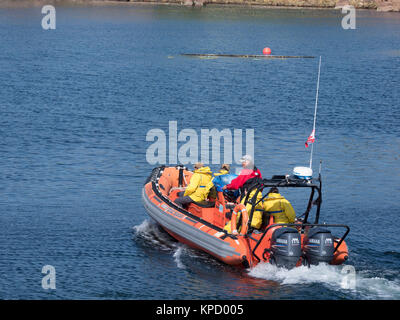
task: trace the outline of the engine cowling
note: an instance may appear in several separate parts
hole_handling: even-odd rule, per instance
[[[270,255],[271,263],[276,265],[279,267],[284,267],[289,269],[295,267],[300,258],[302,253],[301,248],[301,238],[299,233],[296,229],[287,227],[281,227],[273,232],[271,239],[271,244]]]
[[[317,265],[322,262],[326,263],[330,263],[333,259],[334,255],[334,239],[331,233],[328,229],[320,227],[315,227],[310,229],[309,229],[305,236],[304,241],[304,254],[306,259],[310,265]]]

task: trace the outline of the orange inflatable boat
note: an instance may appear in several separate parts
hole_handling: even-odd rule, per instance
[[[153,169],[144,186],[142,192],[143,204],[148,213],[166,232],[179,241],[191,247],[204,251],[227,264],[242,266],[246,268],[253,267],[260,262],[267,262],[287,268],[304,265],[314,265],[322,262],[337,265],[341,264],[348,259],[348,249],[344,240],[349,232],[349,227],[345,225],[333,224],[319,224],[320,209],[322,200],[321,187],[321,176],[315,179],[300,179],[293,176],[274,176],[270,179],[265,179],[255,187],[257,194],[271,187],[288,188],[307,188],[311,190],[306,210],[302,217],[292,224],[274,224],[273,219],[265,213],[263,226],[259,229],[252,229],[250,223],[253,212],[247,212],[244,206],[232,201],[221,192],[217,192],[216,199],[212,199],[199,203],[191,203],[186,210],[177,206],[174,202],[179,191],[183,191],[188,184],[193,173],[182,166],[170,167],[161,166]],[[234,212],[242,211],[242,217],[237,223],[241,223],[240,234],[231,234],[224,230],[224,226],[232,219],[232,224],[236,223]],[[308,222],[312,206],[316,206],[315,218],[312,224]],[[339,229],[344,230],[343,234],[339,237],[334,236],[331,231]],[[257,199],[253,196],[252,203],[254,209]]]

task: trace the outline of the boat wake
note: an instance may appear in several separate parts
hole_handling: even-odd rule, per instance
[[[288,270],[284,268],[279,268],[268,263],[261,263],[249,271],[249,275],[256,278],[275,281],[283,285],[299,284],[304,285],[320,284],[330,289],[337,291],[343,291],[348,297],[370,299],[400,299],[400,282],[398,279],[394,280],[389,280],[385,278],[371,275],[370,272],[364,271],[359,272],[350,266],[335,266],[324,264],[309,267],[303,266]],[[355,273],[347,272],[352,269]]]
[[[141,240],[148,245],[154,248],[164,251],[171,252],[175,262],[178,268],[182,269],[186,269],[182,257],[187,256],[193,258],[209,258],[206,254],[191,249],[185,245],[174,240],[171,236],[161,229],[159,225],[151,220],[144,220],[141,224],[133,227],[134,237]]]
[[[377,275],[376,272],[366,270],[360,271],[355,268],[355,273],[346,273],[353,268],[350,266],[335,266],[323,264],[309,267],[304,266],[298,267],[288,270],[284,268],[279,268],[268,263],[259,263],[256,267],[247,271],[250,277],[267,280],[279,283],[281,285],[313,285],[318,284],[335,291],[342,292],[350,299],[400,299],[400,279],[391,280],[384,278],[381,274]],[[189,266],[183,262],[187,258],[201,259],[205,263],[209,263],[216,262],[203,253],[192,249],[183,244],[176,241],[164,231],[160,229],[159,225],[151,220],[144,220],[141,224],[133,227],[134,236],[150,246],[170,253],[177,267],[181,269],[188,269]]]
[[[178,268],[182,269],[186,269],[186,268],[181,259],[181,256],[184,250],[183,246],[181,246],[177,248],[174,253],[173,256]]]
[[[160,229],[159,225],[154,222],[150,220],[144,220],[141,224],[133,227],[134,237],[144,241],[145,243],[149,244],[153,247],[155,247],[160,250],[167,251],[175,250],[179,247],[179,243],[177,242],[165,232]]]

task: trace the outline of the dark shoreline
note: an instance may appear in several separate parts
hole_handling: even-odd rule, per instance
[[[345,0],[314,0],[310,1],[292,0],[282,0],[280,1],[270,0],[270,4],[264,0],[255,0],[251,1],[241,0],[173,0],[166,1],[164,0],[136,1],[101,0],[35,0],[31,1],[27,0],[8,0],[0,2],[0,8],[17,8],[42,6],[46,4],[65,6],[90,6],[133,5],[150,5],[187,6],[224,6],[247,7],[259,8],[278,9],[289,9],[298,10],[313,9],[317,10],[326,9],[341,9],[345,4],[353,2]],[[400,9],[395,2],[392,6],[389,2],[385,7],[379,6],[378,0],[370,0],[361,3],[355,8],[358,10],[375,10],[379,12],[399,12]],[[400,1],[400,0],[391,0],[394,2]]]

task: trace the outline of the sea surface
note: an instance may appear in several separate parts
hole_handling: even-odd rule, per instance
[[[400,14],[358,10],[356,14],[356,30],[344,30],[340,23],[345,14],[332,10],[299,10],[210,6],[203,8],[123,4],[110,6],[56,6],[56,30],[42,30],[41,7],[0,9],[0,299],[400,299],[400,85]],[[356,285],[347,289],[342,267],[326,266],[285,270],[262,264],[251,270],[241,270],[224,265],[207,255],[174,241],[149,218],[141,202],[142,185],[154,166],[145,157],[152,142],[145,139],[151,129],[163,130],[168,140],[169,121],[177,121],[178,130],[193,129],[199,136],[202,129],[254,129],[255,162],[265,177],[291,173],[294,166],[308,164],[310,152],[303,144],[312,130],[319,55],[322,61],[313,167],[316,175],[322,159],[323,201],[320,221],[347,224],[352,229],[347,239],[350,252],[349,264],[356,270]],[[181,57],[180,53],[260,54],[267,45],[275,55],[311,55],[317,58],[275,60],[226,58],[206,59]],[[280,190],[292,202],[298,216],[304,212],[309,193]],[[56,271],[56,289],[42,289],[42,267],[52,265]]]

